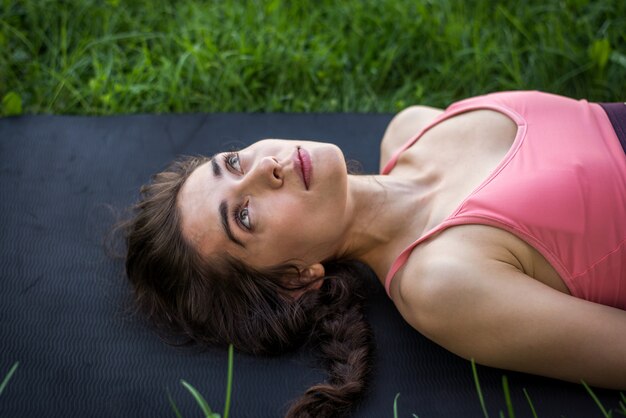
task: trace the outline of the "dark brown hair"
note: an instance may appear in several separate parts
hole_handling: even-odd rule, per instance
[[[126,271],[134,290],[136,305],[158,328],[202,345],[225,346],[231,343],[240,351],[256,354],[275,355],[309,344],[315,348],[329,376],[326,382],[314,385],[292,404],[287,417],[319,417],[340,416],[349,411],[357,400],[364,394],[372,367],[374,347],[372,333],[363,313],[364,287],[364,266],[355,261],[341,260],[325,263],[326,276],[319,290],[308,291],[295,301],[287,295],[286,290],[301,288],[305,285],[288,288],[284,284],[287,277],[297,275],[297,267],[286,264],[261,271],[253,269],[226,255],[206,259],[186,240],[181,231],[181,217],[177,204],[177,197],[185,181],[196,168],[209,160],[205,157],[183,157],[172,162],[164,171],[153,176],[150,183],[142,187],[140,200],[133,208],[133,216],[123,227],[126,238]]]

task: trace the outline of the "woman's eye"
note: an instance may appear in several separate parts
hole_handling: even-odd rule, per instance
[[[251,229],[251,227],[249,215],[248,208],[243,208],[239,213],[239,220],[242,225],[248,229]]]
[[[242,172],[240,164],[239,156],[236,152],[231,154],[227,154],[225,158],[226,162],[231,168],[240,173]]]

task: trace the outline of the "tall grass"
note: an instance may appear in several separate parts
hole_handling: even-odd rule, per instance
[[[276,112],[329,111],[392,112],[416,102],[442,107],[457,99],[494,90],[513,89],[537,89],[600,101],[625,100],[626,88],[626,3],[622,0],[535,0],[517,1],[471,0],[257,0],[180,0],[176,2],[145,0],[0,0],[0,95],[3,113],[102,114],[152,112],[259,111]]]

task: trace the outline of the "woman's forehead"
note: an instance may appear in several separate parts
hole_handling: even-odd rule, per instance
[[[194,241],[209,231],[205,231],[211,223],[211,206],[212,196],[214,189],[211,185],[213,175],[210,160],[195,169],[187,179],[181,189],[177,201],[177,205],[180,211],[181,217],[181,225],[183,234]],[[218,210],[213,208],[215,212]]]

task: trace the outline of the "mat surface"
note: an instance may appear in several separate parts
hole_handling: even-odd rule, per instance
[[[361,161],[364,173],[377,171],[380,139],[392,115],[316,114],[215,114],[207,115],[152,115],[96,117],[27,116],[0,120],[0,381],[15,361],[21,363],[0,399],[0,417],[175,417],[167,398],[168,390],[185,417],[200,416],[200,409],[179,382],[184,378],[203,394],[214,411],[223,411],[227,368],[227,352],[216,349],[200,352],[167,346],[144,324],[125,313],[123,301],[128,292],[120,263],[105,254],[101,241],[115,219],[108,207],[122,209],[136,199],[139,186],[178,154],[209,154],[266,137],[313,139],[338,143],[349,158]],[[398,417],[483,417],[470,364],[428,341],[404,322],[379,284],[368,298],[367,314],[373,326],[378,352],[370,391],[353,416],[358,417],[392,417],[394,398],[398,392]],[[324,377],[309,352],[304,351],[273,358],[256,358],[235,352],[231,417],[279,417],[287,410],[288,402]],[[479,366],[478,373],[490,417],[506,410],[501,376],[507,376],[516,417],[533,416],[522,389],[526,390],[539,417],[601,417],[600,411],[583,386]],[[607,409],[618,407],[619,392],[595,390]]]

